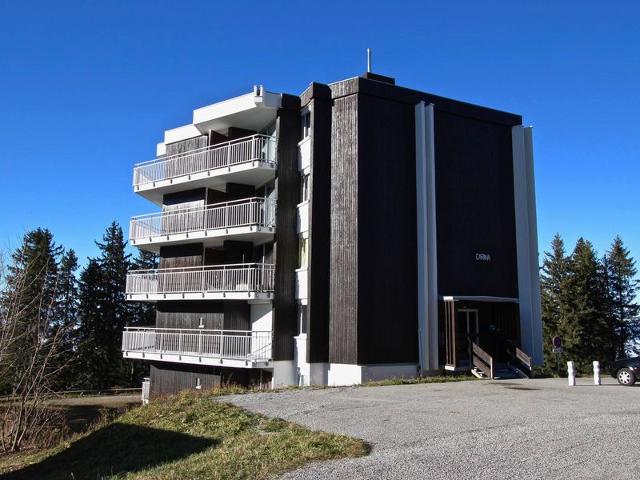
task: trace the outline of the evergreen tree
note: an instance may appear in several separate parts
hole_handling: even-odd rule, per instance
[[[71,365],[77,353],[77,340],[78,283],[76,272],[78,268],[78,259],[73,249],[71,249],[63,253],[59,265],[58,286],[55,315],[53,321],[53,328],[62,328],[62,349],[61,354],[57,361],[58,365]],[[60,390],[74,388],[76,382],[72,373],[74,369],[64,369],[65,374],[58,379],[59,383],[56,388]]]
[[[640,335],[639,307],[635,300],[638,289],[637,272],[634,260],[620,237],[616,236],[610,249],[605,256],[606,264],[607,282],[609,302],[609,315],[613,331],[615,356],[619,358],[627,355],[637,342]]]
[[[556,234],[552,241],[550,252],[545,252],[541,275],[541,296],[543,328],[543,340],[545,371],[549,373],[556,372],[558,367],[558,357],[553,352],[552,340],[556,336],[560,336],[564,343],[564,347],[571,355],[575,347],[574,339],[579,338],[579,325],[573,322],[573,318],[570,314],[571,308],[567,292],[567,287],[569,279],[569,260],[566,254],[564,243],[560,235]]]
[[[80,277],[79,331],[81,342],[79,358],[80,372],[85,387],[99,389],[128,385],[132,382],[130,365],[123,360],[121,350],[121,338],[124,327],[131,323],[132,313],[125,296],[126,274],[130,265],[130,257],[126,252],[126,244],[121,227],[114,221],[106,230],[102,242],[96,242],[101,252],[98,258],[90,260]]]
[[[156,309],[154,304],[147,302],[137,302],[131,306],[132,313],[131,326],[150,326],[155,324]],[[158,257],[155,253],[142,250],[138,250],[138,255],[133,259],[132,268],[138,270],[149,270],[158,268]]]
[[[595,250],[590,242],[579,238],[570,259],[569,266],[570,273],[567,289],[572,307],[568,319],[570,324],[577,325],[577,339],[574,335],[573,341],[577,340],[577,344],[571,353],[579,371],[586,373],[592,370],[591,364],[592,360],[607,361],[612,359],[615,354],[615,343],[612,333],[611,324],[608,318],[608,297],[603,265],[598,259]]]
[[[32,362],[30,346],[44,342],[50,335],[56,302],[58,275],[58,260],[63,248],[56,246],[53,240],[53,236],[49,230],[39,228],[25,234],[22,245],[13,254],[2,298],[3,311],[11,310],[15,338],[10,351],[5,353],[11,360],[12,368],[7,372],[3,372],[2,390],[10,389],[15,380],[22,377],[25,371]],[[6,304],[12,302],[11,306]]]
[[[76,375],[80,388],[97,388],[109,382],[104,367],[109,359],[102,346],[106,339],[103,331],[101,310],[104,303],[102,292],[102,276],[99,262],[95,259],[89,259],[87,266],[81,272],[79,284],[78,330],[77,334],[78,348],[78,360],[75,365]]]

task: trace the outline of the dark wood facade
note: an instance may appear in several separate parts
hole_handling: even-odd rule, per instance
[[[314,235],[314,208],[328,207],[314,198],[311,206],[312,218],[310,230],[311,245],[324,244],[329,246],[328,362],[333,363],[369,364],[392,363],[417,363],[417,268],[415,122],[415,104],[421,101],[434,104],[435,120],[438,271],[439,295],[459,295],[517,297],[511,127],[522,123],[519,116],[394,86],[392,79],[368,75],[331,84],[331,149],[328,173],[330,190],[328,206],[329,234],[323,241],[321,232]],[[310,309],[309,361],[326,361],[322,353],[323,323],[313,320],[314,313]],[[302,95],[308,102],[322,86],[315,85]],[[479,262],[475,254],[491,254],[492,262]],[[322,291],[309,294],[311,306]],[[315,281],[312,245],[311,284]]]
[[[307,361],[311,363],[325,363],[329,361],[329,319],[330,263],[330,244],[328,240],[330,236],[331,166],[331,140],[332,108],[331,91],[329,86],[314,83],[301,95],[302,106],[311,109],[311,137],[312,141],[310,175],[309,204],[308,276],[307,280],[308,290],[307,313]]]
[[[297,332],[297,305],[295,297],[295,271],[298,259],[297,216],[296,206],[300,195],[298,164],[298,133],[300,129],[300,100],[298,96],[283,95],[282,106],[277,113],[277,183],[278,199],[276,211],[275,280],[275,287],[273,305],[273,333],[272,356],[274,361],[294,360],[294,337]]]
[[[193,329],[251,330],[251,307],[248,302],[240,300],[208,300],[190,301],[158,301],[156,307],[156,328]],[[150,367],[152,396],[175,393],[185,389],[195,389],[197,384],[203,389],[217,387],[222,383],[265,384],[270,381],[271,373],[263,370],[236,369],[166,362],[155,362]],[[260,262],[273,263],[274,244],[255,246],[251,242],[227,241],[218,247],[204,247],[203,243],[198,242],[160,247],[159,268],[178,268],[228,264]],[[163,210],[177,209],[187,205],[192,206],[191,202],[199,202],[203,205],[250,198],[257,195],[255,186],[228,182],[221,190],[200,188],[190,189],[163,195]],[[250,135],[257,132],[230,127],[227,136],[215,132],[167,146],[167,155],[175,154]],[[260,187],[260,194],[268,194],[274,187],[268,184]]]
[[[438,288],[441,295],[474,296],[488,296],[512,298],[518,298],[515,218],[511,131],[511,125],[488,122],[436,110],[435,120],[437,237],[438,264],[442,266],[438,271]],[[478,260],[477,254],[489,255],[491,260]]]
[[[222,191],[197,189],[166,195],[162,202],[169,207],[199,200],[209,204],[251,197],[277,190],[275,243],[257,247],[248,242],[224,241],[222,247],[205,248],[199,243],[160,248],[160,268],[255,262],[275,263],[272,360],[293,361],[298,325],[298,306],[295,296],[298,259],[297,206],[300,201],[300,176],[298,168],[298,146],[303,108],[310,108],[312,140],[309,198],[307,333],[307,363],[363,364],[418,364],[418,293],[415,105],[422,101],[434,105],[438,279],[438,295],[518,298],[511,128],[522,123],[518,116],[396,86],[392,78],[371,74],[329,85],[313,83],[300,97],[284,95],[276,117],[277,169],[276,181],[261,187],[228,183]],[[156,326],[168,328],[217,328],[241,330],[251,329],[251,307],[246,301],[158,302]],[[152,388],[168,392],[193,387],[197,378],[205,388],[224,382],[225,369],[184,365],[159,364],[152,367]],[[473,303],[483,317],[483,336],[498,332],[502,338],[519,341],[517,306],[513,303]],[[167,147],[167,155],[256,133],[231,127],[225,136],[215,132]],[[468,304],[441,304],[440,350],[444,364],[450,342],[446,325],[455,327],[456,310]],[[256,381],[255,373],[237,368],[229,378]],[[477,254],[489,255],[492,261],[479,261]],[[486,342],[487,350],[498,349]]]
[[[259,387],[268,387],[271,380],[271,372],[264,370],[235,369],[229,368],[162,362],[153,362],[150,367],[151,381],[151,397],[156,398],[163,395],[169,395],[177,393],[183,390],[205,390],[215,388],[222,385],[235,384],[247,385]]]

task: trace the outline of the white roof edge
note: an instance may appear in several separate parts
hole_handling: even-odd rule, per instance
[[[225,100],[203,107],[193,110],[193,123],[164,131],[164,141],[157,144],[157,155],[163,155],[166,150],[166,145],[172,143],[189,139],[202,135],[202,131],[198,129],[198,125],[218,118],[221,118],[254,108],[261,108],[276,109],[281,107],[282,94],[278,93],[268,92],[261,86],[256,86],[252,92]]]
[[[193,110],[193,124],[195,125],[237,113],[254,108],[268,108],[275,109],[280,108],[281,104],[282,95],[277,93],[268,92],[260,87],[249,93]]]

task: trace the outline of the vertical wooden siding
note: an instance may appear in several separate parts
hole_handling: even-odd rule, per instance
[[[299,197],[298,149],[297,145],[300,126],[300,98],[284,94],[282,101],[282,108],[278,110],[277,125],[277,157],[278,161],[277,172],[277,187],[278,195],[276,211],[276,237],[275,256],[276,260],[275,275],[275,289],[273,305],[273,345],[272,354],[274,360],[294,360],[294,345],[293,337],[296,333],[297,319],[297,304],[295,298],[295,270],[297,266],[297,214],[296,207]]]
[[[330,250],[331,152],[331,92],[328,86],[313,83],[308,91],[310,96],[312,141],[309,204],[309,247],[307,322],[307,361],[312,363],[329,361],[329,330]]]
[[[201,317],[205,329],[222,329],[224,324],[224,315],[222,302],[216,301],[196,301],[180,302],[166,301],[157,303],[156,328],[182,328],[187,329],[199,327]]]
[[[156,398],[160,395],[168,395],[177,393],[183,390],[195,390],[197,378],[200,378],[201,388],[203,390],[219,387],[221,383],[221,374],[213,367],[207,367],[195,365],[176,364],[166,363],[151,364],[150,374],[151,376],[151,396]]]
[[[435,147],[438,270],[438,285],[440,295],[518,297],[517,276],[514,195],[511,138],[511,127],[482,121],[442,112],[435,110]],[[480,253],[491,255],[491,261],[479,261],[475,256]]]
[[[330,301],[329,309],[330,319],[329,335],[330,339],[329,352],[329,362],[357,364],[358,356],[357,322],[358,316],[358,189],[358,99],[356,95],[335,99],[332,113],[331,132],[331,174],[330,263],[331,275],[329,295]]]
[[[358,364],[392,363],[418,363],[417,313],[417,252],[415,140],[413,107],[397,101],[359,94],[358,99],[358,276]]]
[[[190,267],[199,266],[203,265],[203,247],[202,243],[193,243],[191,244],[164,246],[160,247],[160,251],[159,268],[167,268]]]

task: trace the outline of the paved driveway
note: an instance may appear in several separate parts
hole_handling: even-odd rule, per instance
[[[538,380],[480,381],[402,386],[347,388],[250,394],[224,398],[235,404],[266,415],[280,417],[316,429],[347,434],[368,441],[374,447],[368,457],[313,464],[284,476],[293,479],[423,479],[584,478],[640,478],[640,387],[619,387],[608,378],[605,385],[597,387],[579,379],[577,387],[569,388],[560,378]]]

